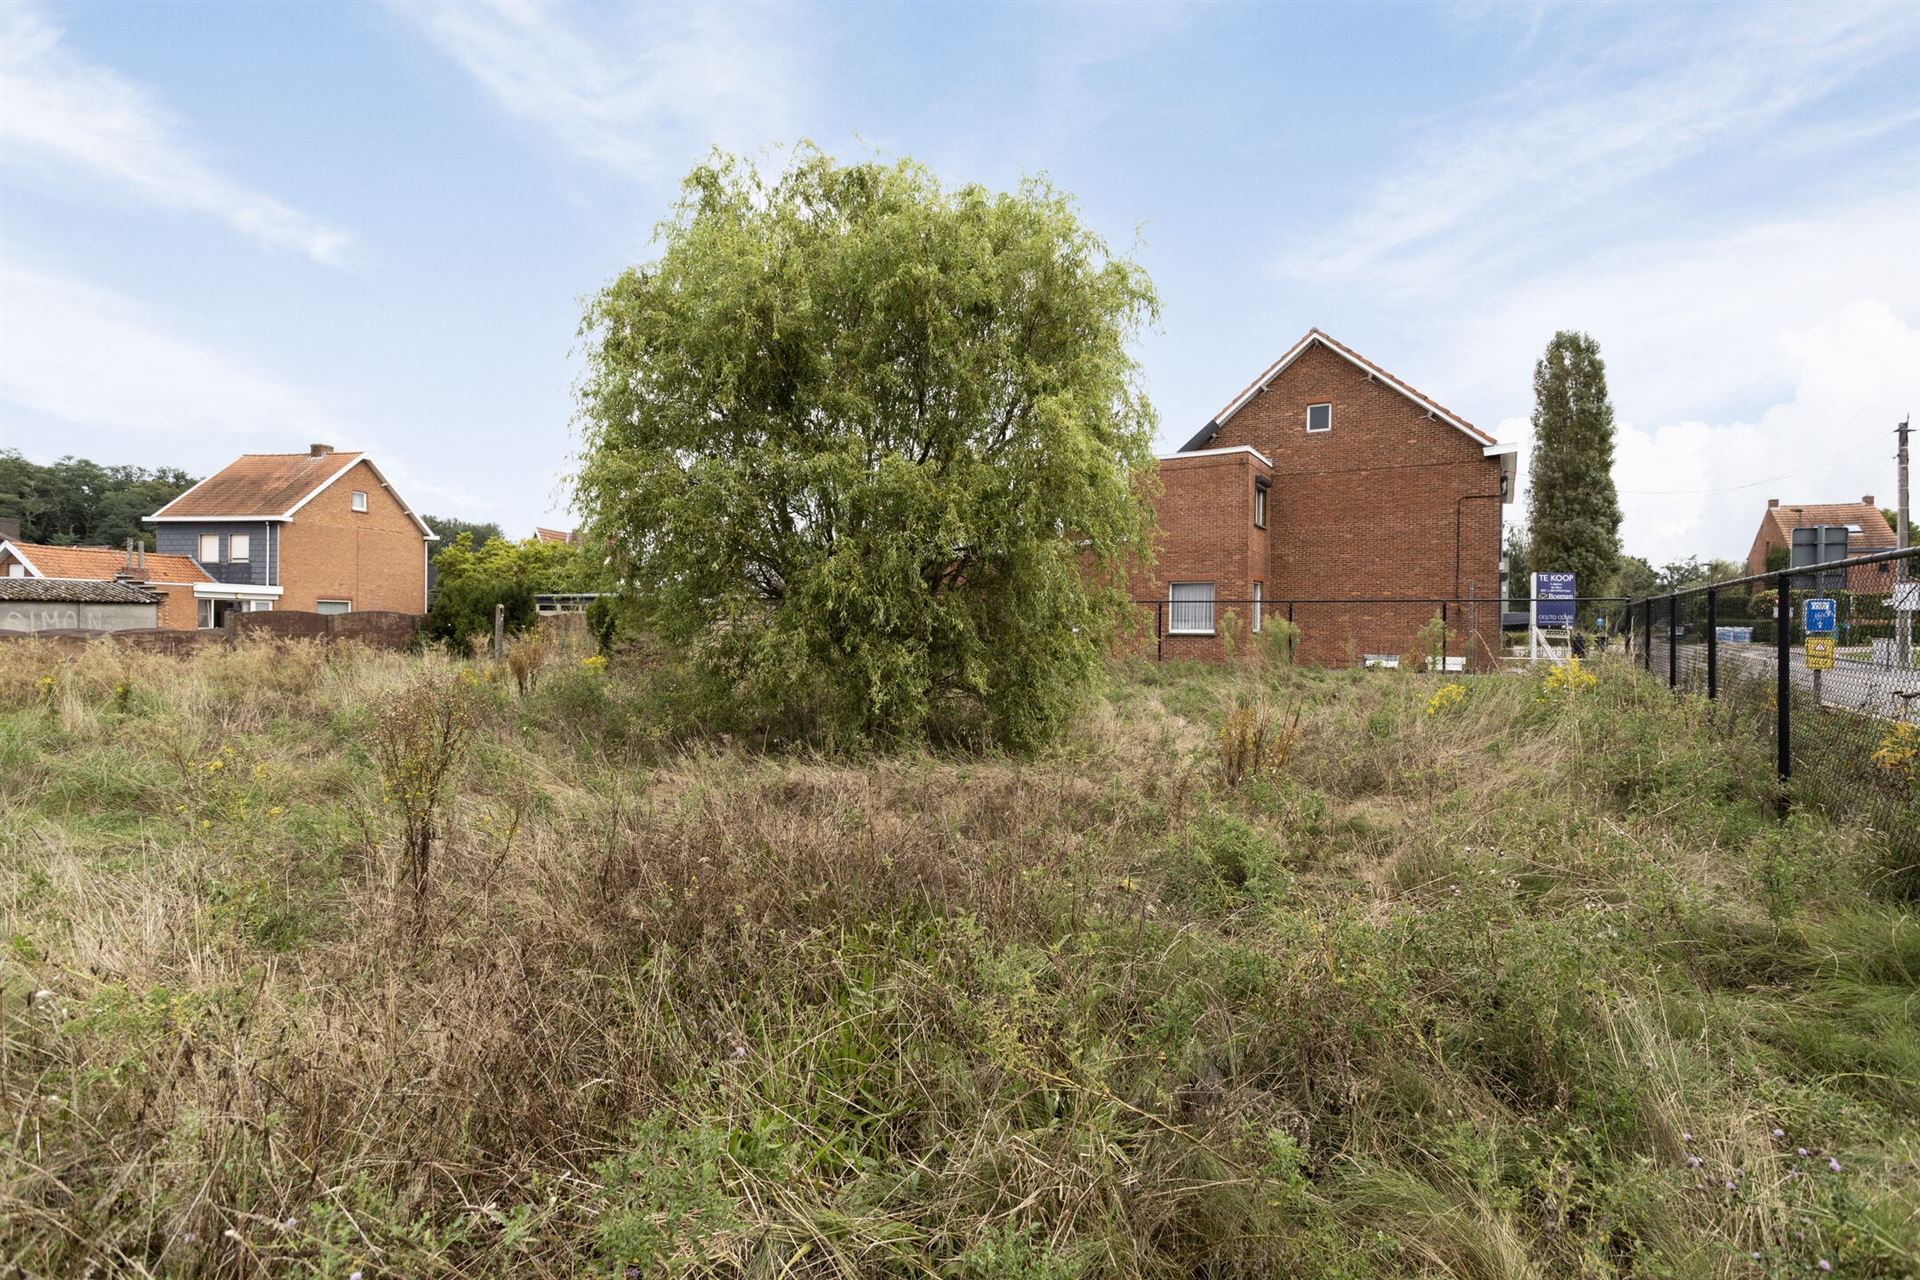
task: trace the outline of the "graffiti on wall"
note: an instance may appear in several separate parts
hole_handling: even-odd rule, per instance
[[[156,608],[150,605],[130,604],[110,604],[96,605],[68,603],[11,601],[0,603],[0,631],[35,632],[54,630],[118,630],[136,628],[150,628],[156,625]]]

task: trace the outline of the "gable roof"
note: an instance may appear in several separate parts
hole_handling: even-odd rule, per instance
[[[246,454],[187,490],[149,517],[148,521],[231,520],[288,521],[308,502],[359,463],[365,462],[383,488],[388,491],[429,541],[436,539],[431,529],[400,495],[365,453],[325,451],[314,451],[298,454]]]
[[[1896,535],[1877,506],[1867,501],[1834,504],[1788,504],[1770,505],[1763,520],[1761,534],[1774,533],[1783,544],[1790,546],[1792,529],[1827,525],[1857,527],[1858,532],[1849,535],[1849,554],[1896,547]]]
[[[36,603],[113,604],[158,604],[162,596],[130,583],[108,580],[80,580],[27,577],[21,578],[0,577],[0,600]]]
[[[69,547],[0,541],[0,551],[9,551],[26,566],[30,578],[75,581],[109,581],[127,567],[127,554],[124,550],[105,547]],[[217,581],[193,559],[185,555],[148,552],[144,554],[144,581],[166,584],[188,584],[211,583]]]
[[[578,530],[564,531],[535,526],[535,536],[541,543],[576,544],[581,540]]]
[[[1288,367],[1314,346],[1318,345],[1354,365],[1370,378],[1381,382],[1426,410],[1432,416],[1454,427],[1491,451],[1503,449],[1494,437],[1316,328],[1311,329],[1258,377],[1222,408],[1206,426],[1182,447],[1182,452],[1200,448],[1213,438],[1224,424]]]

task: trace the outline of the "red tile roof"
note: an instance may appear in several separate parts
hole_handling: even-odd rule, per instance
[[[579,542],[579,535],[577,531],[565,531],[555,530],[543,527],[536,527],[535,533],[538,540],[544,543],[552,543],[573,544]]]
[[[280,517],[365,456],[358,452],[301,453],[297,454],[247,454],[210,476],[155,513],[155,518]]]
[[[7,546],[41,576],[51,579],[103,581],[112,579],[127,566],[127,552],[121,549],[102,547],[68,547],[10,542]],[[196,561],[185,555],[146,552],[144,558],[144,581],[181,584],[210,583],[216,581]]]
[[[1849,554],[1861,554],[1896,547],[1896,535],[1877,506],[1866,502],[1830,504],[1782,504],[1769,508],[1765,518],[1786,546],[1792,543],[1791,530],[1816,526],[1858,526],[1860,532],[1849,535]]]

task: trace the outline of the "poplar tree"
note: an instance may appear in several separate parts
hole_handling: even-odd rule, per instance
[[[1618,566],[1621,514],[1612,471],[1614,452],[1614,417],[1598,343],[1587,334],[1563,330],[1554,334],[1534,372],[1533,449],[1530,465],[1529,534],[1531,569],[1540,572],[1572,572],[1576,577],[1576,589],[1581,596],[1608,595]]]

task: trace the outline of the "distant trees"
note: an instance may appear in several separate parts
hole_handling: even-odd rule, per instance
[[[1036,178],[1010,193],[942,186],[914,162],[842,164],[804,149],[782,175],[764,176],[749,162],[718,155],[689,174],[659,260],[624,272],[590,302],[582,325],[588,365],[578,393],[585,456],[577,497],[651,636],[688,657],[720,706],[839,741],[912,740],[937,730],[1018,746],[1050,736],[1084,689],[1127,615],[1124,563],[1145,545],[1152,514],[1139,480],[1150,471],[1155,421],[1127,343],[1158,309],[1147,275],[1084,227],[1070,199]]]
[[[104,466],[68,455],[49,465],[34,464],[15,449],[0,450],[0,515],[19,518],[22,541],[52,544],[123,546],[130,537],[151,548],[153,532],[140,522],[195,483],[194,477],[176,467],[149,469],[132,466]]]
[[[1614,450],[1614,416],[1597,341],[1582,332],[1562,331],[1556,333],[1535,368],[1533,426],[1528,533],[1533,569],[1543,572],[1570,572],[1576,575],[1576,588],[1582,596],[1607,595],[1617,570],[1621,514],[1612,469]]]
[[[428,635],[458,644],[492,631],[495,605],[505,605],[507,630],[517,633],[536,619],[535,595],[597,591],[599,563],[576,545],[544,542],[534,537],[513,543],[496,536],[476,546],[472,530],[459,532],[440,550],[435,562],[435,587],[427,624]]]
[[[505,540],[504,531],[497,522],[476,523],[454,518],[426,515],[421,518],[441,541],[430,545],[429,555],[431,560],[436,560],[461,533],[471,534],[472,546],[480,547],[496,539]]]

